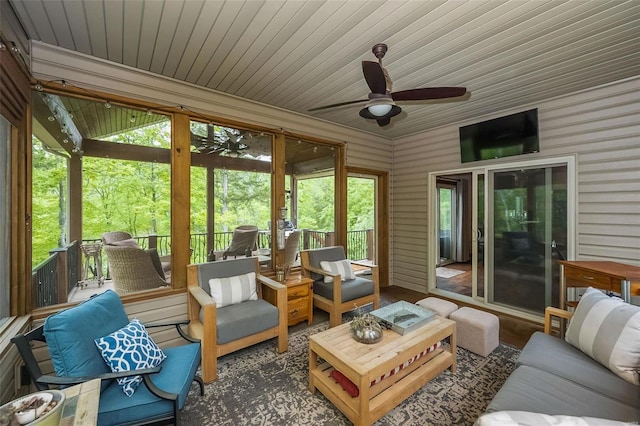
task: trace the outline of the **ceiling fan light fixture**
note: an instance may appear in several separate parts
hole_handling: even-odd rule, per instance
[[[368,107],[369,112],[373,115],[377,117],[382,117],[384,116],[391,111],[393,105],[389,104],[375,104],[377,105],[372,105]]]

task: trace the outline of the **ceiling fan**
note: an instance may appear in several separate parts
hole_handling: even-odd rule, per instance
[[[414,101],[462,97],[466,92],[466,87],[433,87],[421,88],[392,92],[392,82],[387,71],[382,65],[382,60],[388,49],[386,44],[380,43],[373,46],[372,51],[379,61],[362,61],[363,74],[371,92],[366,99],[350,101],[313,108],[307,111],[315,111],[358,103],[367,102],[366,106],[358,113],[362,117],[368,119],[375,119],[380,127],[390,124],[391,118],[397,115],[403,110],[394,103],[398,101]]]
[[[236,134],[223,127],[219,127],[217,131],[211,132],[206,136],[202,136],[195,133],[191,132],[191,142],[199,152],[222,155],[233,155],[237,157],[243,153],[249,146],[242,141],[245,135],[239,132]]]

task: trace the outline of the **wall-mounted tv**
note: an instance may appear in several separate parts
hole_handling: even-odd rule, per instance
[[[460,127],[459,131],[460,137],[461,163],[492,159],[537,152],[539,151],[538,125],[538,116],[537,109],[534,109],[494,119]]]

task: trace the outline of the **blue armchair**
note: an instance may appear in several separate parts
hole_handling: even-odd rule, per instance
[[[180,335],[191,342],[181,346],[161,349],[166,357],[157,367],[117,372],[113,373],[102,356],[95,341],[122,329],[130,324],[119,296],[113,291],[109,290],[78,305],[49,316],[42,325],[24,335],[20,334],[12,338],[37,388],[42,391],[52,386],[68,386],[101,377],[101,391],[98,414],[98,425],[165,423],[176,423],[177,413],[183,407],[192,382],[196,381],[200,387],[200,394],[204,395],[203,382],[196,374],[200,362],[200,343],[184,334],[179,323],[148,325],[145,328],[175,326]],[[40,341],[47,344],[56,375],[44,375],[32,351],[31,341]],[[116,379],[141,375],[142,380],[131,397],[127,396]]]
[[[336,326],[342,323],[342,314],[371,303],[375,309],[379,308],[380,300],[379,294],[378,269],[377,265],[360,264],[371,269],[372,275],[372,280],[360,276],[342,277],[340,273],[331,272],[322,268],[322,262],[341,262],[347,260],[343,246],[335,246],[301,251],[300,255],[302,271],[305,276],[314,280],[313,291],[314,306],[329,313],[331,327]],[[359,264],[354,261],[346,261],[351,264]]]

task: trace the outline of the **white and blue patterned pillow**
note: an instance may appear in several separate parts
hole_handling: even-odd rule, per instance
[[[335,274],[339,274],[341,277],[341,281],[350,280],[355,279],[355,274],[352,267],[350,260],[345,259],[332,262],[328,261],[321,261],[320,264],[321,268],[326,271]],[[330,276],[324,276],[324,283],[332,283],[334,278]]]
[[[148,334],[145,328],[138,319],[133,319],[128,325],[102,338],[95,339],[96,344],[102,356],[113,372],[131,371],[138,369],[158,367],[167,357]],[[125,394],[131,398],[137,387],[143,381],[140,375],[117,379],[118,384],[122,387]]]

